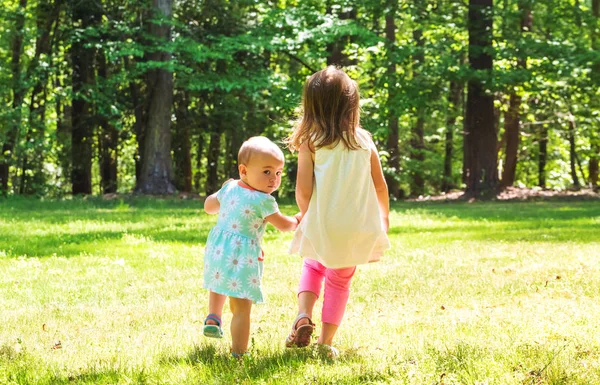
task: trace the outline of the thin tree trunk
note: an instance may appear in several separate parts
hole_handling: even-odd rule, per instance
[[[466,118],[467,162],[466,173],[467,186],[466,197],[491,198],[495,196],[498,184],[496,143],[498,138],[493,123],[494,113],[493,96],[486,91],[486,87],[479,79],[471,78],[468,83],[468,93]],[[492,14],[493,0],[470,0],[468,21],[469,35],[469,62],[473,70],[485,73],[487,77],[491,77],[492,65],[492,57],[490,53],[492,49]]]
[[[510,95],[509,104],[509,108],[505,116],[505,124],[506,142],[505,159],[501,183],[502,187],[512,186],[515,181],[519,146],[520,132],[520,118],[521,96],[513,90]],[[533,22],[531,10],[527,1],[519,0],[519,8],[521,12],[520,30],[522,35],[531,31]],[[527,66],[527,55],[520,52],[520,56],[517,60],[517,70],[525,70]]]
[[[350,38],[347,36],[340,36],[335,41],[328,44],[327,49],[330,54],[327,58],[327,65],[332,65],[345,66],[354,65],[358,62],[354,59],[350,60],[347,55],[343,53],[343,49],[345,48],[346,44],[350,42]],[[355,20],[357,16],[356,9],[352,8],[349,11],[341,12],[338,16],[340,20]],[[333,14],[332,7],[328,5],[327,10],[327,14]]]
[[[400,170],[399,141],[399,119],[396,105],[397,101],[395,100],[398,92],[396,85],[397,80],[396,69],[396,63],[392,54],[395,48],[396,36],[395,14],[396,10],[396,6],[388,6],[388,13],[385,18],[386,26],[385,33],[388,45],[387,53],[388,67],[387,66],[388,86],[388,134],[386,146],[389,155],[388,162],[388,166],[391,171],[391,175],[386,173],[386,180],[390,195],[397,199],[401,198],[401,193],[398,178]]]
[[[579,180],[577,176],[576,165],[576,156],[575,133],[575,128],[574,117],[571,116],[569,119],[569,126],[568,133],[569,149],[570,169],[571,177],[573,182],[573,186],[577,189],[581,188]]]
[[[116,193],[117,189],[118,151],[118,132],[112,124],[107,116],[100,116],[99,148],[101,187],[104,194]],[[106,60],[104,51],[100,51],[97,56],[98,58],[98,75],[102,81],[106,81],[108,72]]]
[[[600,157],[600,126],[597,122],[596,126],[595,135],[592,132],[591,141],[591,149],[592,151],[588,166],[589,180],[591,186],[594,190],[598,190],[600,188],[599,183],[599,173],[600,169],[599,165]],[[596,25],[593,25],[593,29],[591,34],[592,38],[592,49],[599,53],[600,53],[600,33],[597,26],[600,21],[600,0],[592,0],[592,13],[596,20]],[[596,63],[592,68],[593,77],[596,87],[600,86],[600,63]]]
[[[454,188],[452,173],[453,142],[456,119],[462,108],[462,93],[463,85],[459,82],[453,80],[450,84],[450,89],[448,97],[449,103],[449,112],[446,123],[445,141],[444,145],[445,149],[444,162],[444,172],[442,185],[441,189],[443,192],[447,192]]]
[[[73,194],[92,194],[92,142],[93,130],[92,107],[83,95],[87,93],[93,81],[93,63],[94,54],[93,49],[85,47],[86,42],[79,38],[75,38],[71,45],[72,77],[72,88],[73,92],[72,107],[72,150],[71,157],[72,167],[71,178]],[[89,0],[83,0],[73,4],[72,16],[74,23],[84,29],[91,25],[93,21],[93,15],[90,9],[92,5]]]
[[[200,132],[197,144],[196,159],[196,171],[194,175],[194,187],[196,192],[200,192],[201,188],[202,168],[202,161],[204,153],[205,141],[205,135]]]
[[[188,193],[192,191],[192,177],[191,154],[191,146],[189,130],[191,123],[189,115],[189,99],[186,91],[180,91],[175,95],[176,105],[175,113],[176,115],[176,122],[175,129],[173,133],[173,150],[175,165],[175,184],[178,190]]]
[[[143,93],[141,86],[134,80],[129,81],[129,90],[135,118],[134,125],[134,131],[136,138],[136,151],[134,155],[136,182],[140,180],[143,161],[143,153],[146,122],[146,114],[145,112],[147,109],[144,102],[141,97]],[[132,66],[127,58],[125,58],[125,67],[131,70]]]
[[[219,189],[218,180],[218,167],[220,154],[221,138],[221,133],[219,127],[214,127],[210,135],[210,141],[208,150],[207,163],[207,168],[206,195],[209,195],[215,192]]]
[[[58,19],[61,5],[61,1],[56,1],[53,5],[48,2],[39,2],[36,12],[36,20],[38,35],[36,42],[36,51],[35,56],[28,71],[28,78],[32,77],[36,79],[32,89],[29,107],[29,129],[26,134],[26,143],[34,143],[34,148],[26,149],[23,153],[21,187],[20,194],[32,194],[40,191],[41,187],[46,183],[43,167],[44,157],[46,153],[44,145],[46,128],[45,116],[46,112],[46,92],[49,70],[47,66],[40,65],[39,61],[44,55],[48,63],[52,63],[52,40],[53,36],[52,29]],[[35,71],[38,76],[32,76]]]
[[[514,91],[510,94],[508,111],[505,114],[505,136],[506,140],[505,155],[505,161],[503,166],[501,184],[502,187],[513,186],[515,179],[520,131],[520,113],[521,97]]]
[[[412,129],[410,141],[410,151],[411,167],[410,171],[411,181],[411,196],[420,196],[424,194],[424,162],[425,158],[424,131],[424,110],[423,101],[418,98],[416,102],[417,103],[416,110],[417,119],[415,124]],[[420,71],[424,61],[424,54],[423,49],[424,45],[423,32],[420,28],[413,31],[413,38],[416,48],[416,52],[413,56],[413,80],[419,79]],[[422,15],[418,14],[416,19],[420,22],[422,19]]]
[[[27,5],[27,0],[20,0],[15,22],[15,27],[11,41],[11,49],[12,53],[11,60],[12,88],[13,98],[11,106],[13,113],[10,126],[8,128],[6,138],[2,146],[2,151],[0,154],[0,195],[8,193],[9,185],[8,187],[10,166],[13,160],[13,153],[17,136],[21,126],[21,118],[22,114],[21,109],[24,98],[25,90],[23,87],[21,76],[21,58],[23,51],[23,32],[25,20],[25,13]]]
[[[143,160],[140,178],[137,182],[136,191],[146,194],[171,194],[176,191],[173,181],[173,176],[171,152],[171,113],[173,101],[173,73],[165,69],[158,68],[150,71],[148,78],[148,99],[149,103],[144,142]],[[156,24],[152,23],[150,27],[150,35],[159,41],[168,42],[170,38],[171,30],[169,23]],[[173,4],[171,0],[153,0],[152,5],[157,16],[171,18]],[[167,62],[171,60],[171,53],[158,51],[150,54],[150,60],[154,62]]]
[[[548,128],[546,124],[542,124],[540,128],[538,143],[539,143],[538,171],[538,186],[542,188],[546,188],[546,176],[545,169],[547,162],[547,154],[548,132]]]

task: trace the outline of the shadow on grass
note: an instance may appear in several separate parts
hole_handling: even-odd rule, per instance
[[[273,380],[277,383],[291,384],[296,383],[337,383],[360,384],[377,380],[382,381],[389,380],[389,377],[367,364],[368,360],[352,352],[344,353],[337,359],[332,359],[322,354],[318,349],[312,348],[291,349],[267,351],[255,351],[242,360],[235,359],[230,354],[219,350],[211,345],[196,346],[187,355],[166,357],[160,361],[160,365],[188,365],[206,371],[208,376],[223,383],[238,383],[244,380],[249,380],[253,383]],[[337,373],[333,375],[316,373],[311,369],[303,371],[303,368],[309,366],[331,366],[326,372]],[[348,365],[360,365],[361,369],[358,374],[347,368]]]
[[[0,232],[0,256],[9,257],[27,256],[46,257],[54,255],[73,257],[88,253],[112,255],[121,248],[131,247],[123,238],[128,235],[141,239],[139,252],[144,252],[145,241],[165,244],[204,245],[208,234],[216,218],[202,212],[202,201],[169,199],[135,198],[107,201],[102,199],[51,201],[12,199],[0,199],[0,226],[7,230]],[[540,242],[558,242],[573,241],[587,243],[600,241],[600,203],[593,201],[578,202],[488,202],[482,203],[406,202],[393,204],[392,209],[401,218],[390,228],[390,236],[401,240],[405,236],[417,241],[433,236],[439,241],[470,240]],[[266,239],[280,237],[278,233],[269,230]],[[281,206],[286,213],[294,211],[294,206]],[[82,222],[81,226],[65,226],[74,221]]]

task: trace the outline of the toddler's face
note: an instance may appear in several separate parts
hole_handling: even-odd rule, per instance
[[[251,187],[262,192],[269,194],[273,193],[281,185],[281,175],[283,170],[284,162],[271,154],[260,153],[258,154],[253,154],[247,165],[240,165],[240,175],[242,180]]]

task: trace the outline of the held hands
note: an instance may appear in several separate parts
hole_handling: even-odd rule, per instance
[[[294,217],[297,220],[298,224],[299,225],[304,215],[302,212],[299,212],[295,214]]]

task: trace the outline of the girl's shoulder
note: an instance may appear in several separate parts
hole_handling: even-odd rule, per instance
[[[373,141],[372,136],[370,132],[360,127],[357,127],[356,130],[355,134],[355,138],[358,144],[361,148],[370,150],[371,149],[373,145]]]

